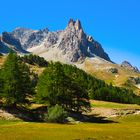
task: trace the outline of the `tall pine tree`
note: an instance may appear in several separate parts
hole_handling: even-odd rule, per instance
[[[2,74],[2,70],[0,68],[0,100],[2,98],[3,88],[3,83]]]
[[[18,104],[26,103],[28,95],[32,94],[32,90],[33,92],[31,85],[31,81],[29,75],[29,69],[25,64],[20,61],[19,60],[16,54],[12,52],[10,52],[3,66],[2,71],[3,78],[2,78],[4,82],[3,89],[2,97],[5,99],[7,105],[12,105],[16,106]]]

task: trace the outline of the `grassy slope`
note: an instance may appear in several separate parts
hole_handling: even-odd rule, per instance
[[[103,108],[119,109],[140,109],[140,105],[132,104],[123,104],[111,102],[101,101],[94,100],[90,100],[91,104],[92,107]]]
[[[0,57],[0,68],[4,62],[4,61],[6,58],[7,57],[1,56]]]
[[[101,79],[106,81],[106,83],[110,83],[110,81],[113,85],[117,86],[121,86],[126,82],[129,77],[140,77],[140,74],[124,68],[120,67],[119,65],[110,63],[106,61],[102,60],[101,61],[95,58],[93,59],[86,59],[83,64],[77,64],[78,67],[85,70],[88,73],[96,77],[97,78]],[[108,69],[112,67],[115,68],[119,69],[118,70],[118,74],[113,74],[110,72],[108,72]],[[131,87],[127,87],[125,88],[130,88],[136,92],[138,94],[140,94],[140,89],[139,89],[136,87],[132,85]]]
[[[17,122],[9,123],[10,122],[2,123],[0,121],[0,136],[1,140],[12,140],[10,139],[17,140],[67,140],[97,140],[106,140],[110,139],[115,140],[139,140],[140,138],[140,115],[131,116],[131,115],[123,118],[118,118],[114,120],[118,123],[108,123],[104,124],[96,123],[84,123],[72,125],[64,124],[58,124],[38,123],[21,122]]]

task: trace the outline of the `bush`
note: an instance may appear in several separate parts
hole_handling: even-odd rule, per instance
[[[65,122],[68,115],[66,111],[60,106],[58,105],[56,105],[48,109],[48,114],[46,114],[44,119],[46,120],[44,121],[53,122],[60,123],[64,123]]]

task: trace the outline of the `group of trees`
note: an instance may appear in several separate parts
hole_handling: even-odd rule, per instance
[[[24,104],[29,102],[29,98],[35,97],[37,102],[49,105],[50,107],[58,105],[66,110],[71,111],[81,112],[90,109],[90,104],[89,99],[95,99],[100,100],[117,102],[124,103],[133,103],[140,104],[140,97],[135,95],[132,91],[125,89],[106,84],[105,82],[94,77],[88,74],[82,70],[72,65],[62,64],[58,62],[54,63],[48,63],[42,58],[38,56],[30,55],[22,57],[17,56],[16,54],[11,52],[7,57],[5,62],[0,70],[0,99],[4,104],[8,105],[12,105],[16,106],[18,104]],[[37,84],[34,84],[33,76],[29,68],[25,63],[42,66],[46,66],[46,68],[42,74],[39,77]]]
[[[51,107],[57,105],[58,105],[62,106],[65,110],[81,112],[82,111],[90,108],[89,97],[87,91],[83,88],[79,86],[77,82],[76,82],[71,78],[66,75],[65,74],[61,63],[52,63],[48,65],[49,64],[46,62],[43,63],[47,65],[47,69],[43,72],[39,78],[37,85],[36,91],[36,95],[35,96],[37,101],[48,105]],[[29,102],[28,98],[31,98],[34,94],[35,88],[33,82],[31,73],[29,68],[25,63],[25,59],[23,62],[23,58],[24,57],[20,58],[15,53],[11,52],[7,57],[6,61],[5,62],[0,70],[0,100],[6,105],[11,106],[15,106],[18,104],[24,104]],[[33,61],[37,63],[37,61],[32,60],[31,58],[38,58],[38,63],[42,59],[38,57],[31,57],[31,54],[30,57],[29,61]]]
[[[24,55],[23,57],[19,57],[19,59],[26,63],[33,65],[37,65],[41,67],[45,67],[49,64],[48,63],[43,57],[36,56],[38,55],[28,54],[30,55]]]
[[[9,105],[16,106],[17,104],[21,104],[29,102],[27,101],[28,97],[34,93],[34,89],[33,89],[31,80],[30,75],[30,71],[27,65],[18,59],[17,55],[15,53],[11,52],[8,56],[7,59],[2,67],[0,71],[0,96],[2,101],[4,101],[4,104]]]
[[[74,80],[71,76],[67,76],[64,71],[63,65],[61,63],[57,62],[55,63],[53,63],[49,64],[45,71],[42,74],[39,79],[37,86],[37,100],[48,104],[48,102],[50,106],[53,106],[57,104],[60,105],[67,110],[72,111],[80,112],[85,111],[90,108],[89,98],[88,93],[83,87],[79,85],[77,81]]]
[[[75,66],[65,64],[61,66],[63,67],[65,74],[69,77],[71,77],[74,81],[78,83],[79,86],[84,88],[88,93],[90,99],[94,99],[98,100],[109,101],[121,103],[125,103],[140,104],[140,97],[134,94],[132,90],[130,90],[123,88],[112,86],[112,84],[107,84],[103,81],[96,78],[90,75],[83,71],[84,70],[79,69]]]
[[[116,102],[121,103],[129,103],[136,104],[140,104],[140,97],[134,94],[132,90],[124,89],[126,88],[121,88],[110,86],[105,86],[107,87],[102,87],[94,92],[94,99],[108,101]]]

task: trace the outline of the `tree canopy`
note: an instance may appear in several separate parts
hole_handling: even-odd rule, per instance
[[[80,112],[84,110],[89,109],[90,106],[88,94],[85,89],[78,85],[78,83],[76,82],[71,78],[66,75],[65,75],[63,67],[63,65],[58,62],[56,63],[51,63],[42,74],[39,78],[39,80],[37,86],[37,99],[43,102],[48,103],[51,105],[49,106],[53,106],[57,104],[62,106],[63,107],[68,110]]]
[[[1,96],[6,102],[6,104],[11,105],[15,105],[19,103],[19,104],[26,103],[27,101],[27,96],[31,95],[33,92],[33,88],[32,90],[30,75],[29,77],[30,71],[27,65],[20,61],[15,53],[11,52],[10,52],[2,68],[1,73],[2,77],[1,80],[3,83],[2,91],[1,92]]]

